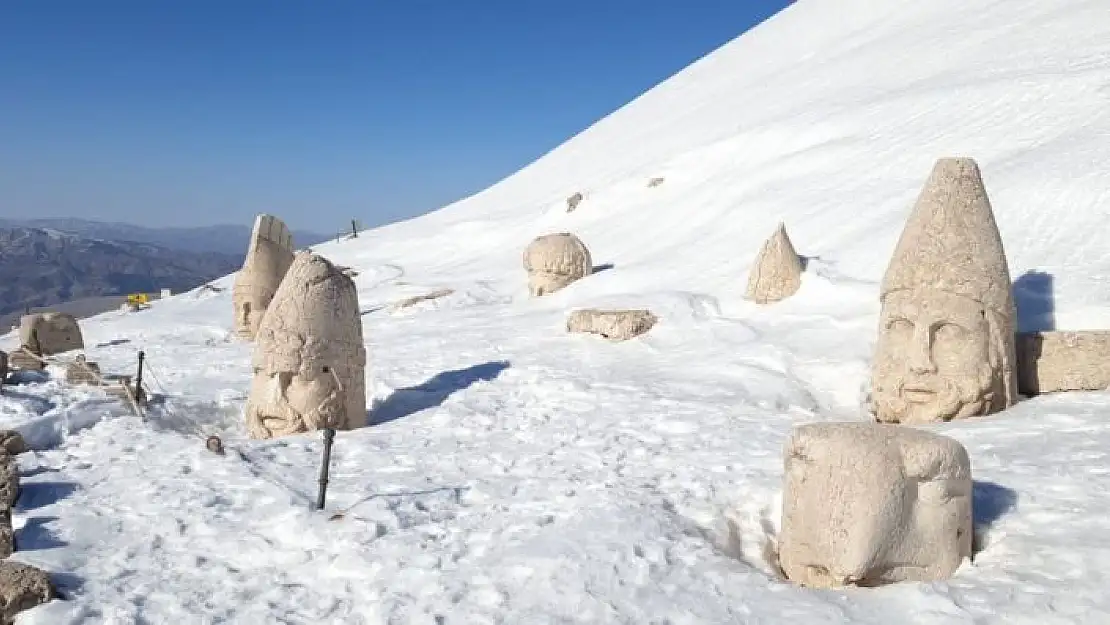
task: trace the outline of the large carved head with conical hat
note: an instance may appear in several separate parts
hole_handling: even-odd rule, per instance
[[[246,414],[248,433],[253,438],[269,438],[331,427],[340,430],[354,429],[366,423],[365,377],[366,354],[356,288],[352,280],[328,260],[303,250],[297,254],[262,318],[257,334],[252,363],[253,376]]]
[[[232,295],[235,312],[235,330],[240,337],[249,340],[253,339],[263,316],[292,261],[294,256],[292,236],[286,225],[278,217],[259,213],[256,217],[244,263],[234,282]]]
[[[1017,401],[1014,335],[1015,313],[1008,267],[1002,242],[977,163],[970,158],[944,158],[937,161],[901,235],[881,285],[881,309],[878,339],[873,360],[871,402],[877,420],[886,422],[917,423],[965,418],[999,412]]]

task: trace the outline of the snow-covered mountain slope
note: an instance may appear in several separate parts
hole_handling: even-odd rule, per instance
[[[950,582],[837,592],[802,590],[776,579],[764,555],[778,524],[783,442],[793,423],[858,418],[877,324],[877,284],[910,208],[936,157],[960,155],[978,159],[1004,236],[1025,328],[1110,326],[1109,253],[1102,241],[1110,184],[1110,14],[1102,0],[885,0],[801,0],[494,187],[438,212],[314,249],[359,271],[375,426],[338,435],[326,513],[312,512],[321,439],[311,435],[268,442],[246,441],[241,415],[248,385],[250,346],[231,339],[230,291],[185,293],[136,314],[108,313],[84,323],[88,355],[107,371],[129,372],[138,349],[146,349],[153,387],[167,395],[142,422],[87,390],[68,388],[55,366],[51,378],[8,388],[0,402],[0,424],[21,428],[37,450],[20,458],[25,487],[16,511],[18,558],[52,571],[67,598],[24,614],[24,623],[1014,623],[1110,623],[1110,494],[1103,484],[1110,445],[1110,392],[1033,398],[1000,415],[932,428],[962,440],[973,456],[978,553]],[[547,298],[527,298],[520,254],[532,236],[553,231],[577,232],[606,269]],[[800,293],[780,304],[760,308],[741,299],[749,265],[780,219],[809,262]],[[566,312],[574,306],[649,306],[662,321],[641,339],[614,345],[561,330]],[[445,287],[454,294],[398,313],[385,306],[391,301]],[[206,451],[197,432],[222,434],[230,451],[222,458]],[[569,215],[563,200],[578,190],[586,199]]]

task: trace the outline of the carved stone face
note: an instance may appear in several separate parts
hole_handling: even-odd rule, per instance
[[[364,373],[366,358],[355,284],[326,259],[306,252],[298,254],[260,323],[252,361],[253,373],[246,413],[248,433],[253,438],[269,438],[326,428],[344,430],[361,427],[366,421]]]
[[[335,379],[346,371],[333,371],[325,359],[326,355],[315,342],[298,334],[282,332],[263,332],[259,334],[251,388],[251,402],[248,408],[247,423],[253,437],[269,438],[330,427],[344,429],[341,420],[345,412],[342,393]]]
[[[1000,383],[1000,359],[993,335],[990,312],[970,298],[930,288],[915,291],[901,290],[890,292],[883,301],[874,367],[872,397],[876,414],[881,422],[920,423],[985,414],[993,405],[994,392]]]

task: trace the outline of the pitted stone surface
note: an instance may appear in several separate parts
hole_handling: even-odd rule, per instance
[[[763,245],[750,271],[746,294],[746,298],[761,304],[776,302],[791,296],[800,289],[803,264],[786,232],[784,223],[780,223],[773,234]]]
[[[1010,275],[1000,235],[976,162],[965,158],[947,158],[938,160],[898,241],[890,264],[882,280],[880,322],[872,369],[871,407],[877,419],[884,422],[918,423],[965,418],[995,413],[1017,402],[1017,372],[1014,335],[1016,314],[1011,293]]]
[[[528,276],[529,291],[532,296],[540,296],[560,290],[573,282],[591,274],[593,269],[591,254],[583,242],[571,233],[556,233],[537,237],[526,248],[523,255],[523,264]]]
[[[785,477],[781,531],[779,539],[779,562],[788,579],[805,586],[825,588],[849,585],[874,586],[904,581],[935,581],[949,578],[971,553],[973,532],[971,470],[967,450],[954,439],[905,426],[874,423],[824,423],[796,426],[785,448]]]
[[[1082,331],[1054,331],[1023,333],[1017,334],[1017,358],[1019,374],[1019,390],[1026,395],[1066,391],[1103,390],[1110,388],[1110,331],[1102,330]]]
[[[596,334],[613,341],[624,341],[646,333],[657,323],[658,319],[654,314],[647,310],[618,310],[580,309],[571,312],[568,316],[566,326],[567,332]]]
[[[339,430],[349,430],[366,424],[365,367],[367,358],[356,289],[352,280],[327,259],[309,252],[300,252],[296,256],[259,326],[252,361],[254,371],[246,412],[248,432],[252,438],[270,438],[332,427]]]
[[[256,217],[244,263],[234,282],[232,296],[235,313],[235,331],[242,339],[253,340],[267,308],[293,260],[293,245],[292,236],[285,224],[276,216],[261,214]]]
[[[31,352],[40,356],[48,356],[84,348],[83,337],[77,320],[72,314],[57,312],[46,312],[23,315],[20,321],[20,345]]]

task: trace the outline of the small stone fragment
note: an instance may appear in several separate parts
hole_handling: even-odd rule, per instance
[[[647,332],[657,323],[658,319],[654,314],[647,310],[616,310],[580,309],[571,312],[567,319],[566,328],[568,332],[597,334],[612,341],[621,341],[628,340]]]
[[[785,225],[780,222],[774,233],[763,245],[749,273],[746,296],[750,300],[763,304],[780,301],[794,294],[800,288],[803,269],[802,262],[785,230]]]

